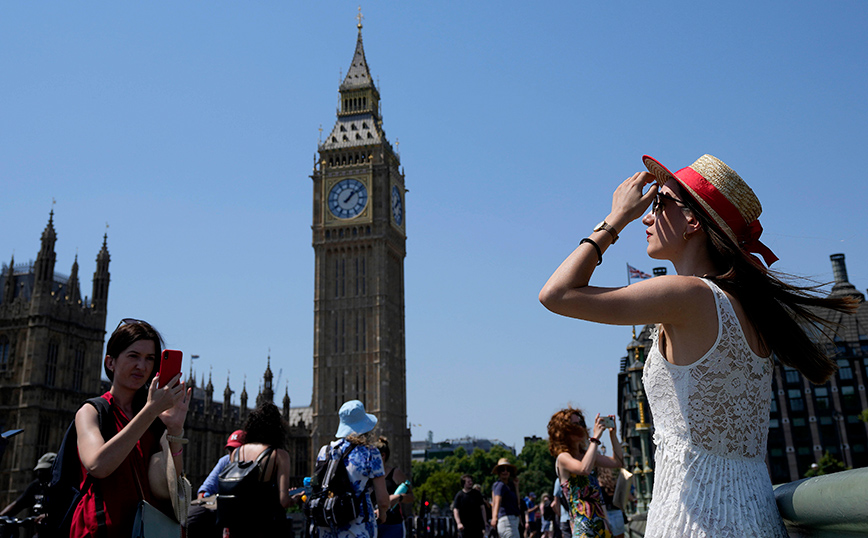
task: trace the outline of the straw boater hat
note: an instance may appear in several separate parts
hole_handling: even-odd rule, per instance
[[[769,248],[758,240],[763,232],[758,219],[762,211],[761,204],[752,190],[736,172],[716,157],[706,154],[701,157],[690,166],[673,173],[656,160],[647,155],[643,156],[643,162],[651,173],[656,176],[659,187],[672,178],[687,191],[701,206],[705,212],[730,239],[744,251],[761,255],[768,266],[779,260]]]
[[[499,474],[499,468],[504,467],[508,467],[514,474],[516,471],[516,467],[510,463],[508,459],[504,457],[499,459],[496,466],[492,469],[492,474]]]

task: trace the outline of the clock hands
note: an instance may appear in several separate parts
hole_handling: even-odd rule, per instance
[[[362,185],[358,185],[355,189],[348,193],[347,197],[343,199],[341,203],[344,204],[350,200],[362,187]]]

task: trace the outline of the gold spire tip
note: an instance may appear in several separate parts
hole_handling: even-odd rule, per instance
[[[356,18],[358,22],[357,27],[360,31],[363,27],[362,22],[363,18],[364,20],[364,16],[362,15],[361,6],[359,6],[358,9],[358,14]]]

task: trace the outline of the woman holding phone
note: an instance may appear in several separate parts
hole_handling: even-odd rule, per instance
[[[151,456],[161,451],[160,438],[166,434],[176,470],[180,474],[183,469],[183,431],[190,395],[178,373],[159,388],[158,359],[161,355],[162,337],[149,323],[139,320],[123,319],[109,339],[104,360],[104,370],[112,384],[110,390],[101,397],[108,402],[109,415],[101,417],[94,405],[82,405],[75,417],[79,458],[85,474],[82,478],[83,497],[76,507],[71,522],[70,538],[98,536],[128,538],[131,534],[138,505],[143,499],[172,515],[171,503],[154,498],[148,479],[148,466]],[[112,421],[116,433],[108,439],[102,437],[100,419]]]
[[[613,417],[596,416],[594,424],[593,436],[589,437],[582,411],[569,407],[554,413],[548,424],[549,446],[550,453],[555,457],[555,468],[563,496],[570,504],[565,508],[569,511],[572,536],[576,538],[612,538],[596,467],[618,468],[623,466],[623,453],[615,432]],[[600,438],[607,429],[609,431],[611,444],[613,448],[613,458],[598,453],[601,442]]]

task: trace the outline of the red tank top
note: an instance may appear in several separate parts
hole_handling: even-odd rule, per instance
[[[128,456],[115,471],[106,478],[94,480],[95,487],[90,488],[76,507],[71,524],[70,538],[96,537],[98,528],[95,486],[101,490],[108,538],[127,538],[131,535],[136,512],[141,498],[139,488],[136,484],[137,477],[147,501],[164,510],[167,501],[156,501],[151,494],[148,479],[148,463],[151,456],[161,450],[159,440],[165,427],[158,418],[139,440]],[[113,420],[118,432],[131,420],[114,404],[112,395],[108,392],[101,396],[111,404],[110,420]],[[81,475],[83,488],[86,471],[82,465]],[[171,513],[171,507],[169,503],[167,513]]]

